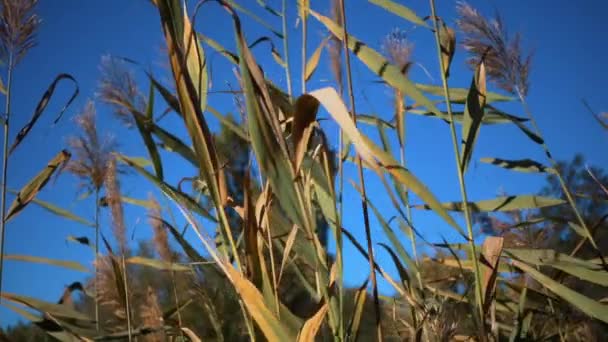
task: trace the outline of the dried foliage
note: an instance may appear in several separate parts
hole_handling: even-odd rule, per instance
[[[102,102],[110,105],[119,119],[127,125],[127,127],[132,127],[134,123],[131,113],[134,110],[143,113],[146,105],[146,99],[139,89],[133,74],[126,66],[125,62],[117,58],[110,56],[103,56],[100,67],[101,73],[101,77],[98,88],[98,96]]]
[[[38,3],[38,0],[2,0],[0,4],[0,37],[1,43],[0,50],[3,59],[9,56],[12,60],[12,66],[17,65],[30,48],[36,46],[36,32],[41,22],[41,20],[37,14],[33,13]]]
[[[96,111],[94,102],[89,101],[81,113],[74,119],[81,132],[79,136],[69,137],[68,144],[73,154],[72,158],[68,164],[67,169],[69,172],[80,178],[81,182],[80,186],[90,191],[99,191],[102,187],[108,171],[109,161],[113,159],[112,154],[117,146],[112,138],[108,136],[101,136],[98,131],[96,120]]]
[[[156,331],[145,335],[140,339],[145,342],[159,342],[166,341],[166,335],[161,331],[157,331],[162,327],[164,322],[158,299],[154,289],[150,285],[147,289],[144,301],[139,310],[140,323],[145,327]]]
[[[113,233],[119,247],[120,255],[124,256],[129,254],[129,249],[122,202],[118,177],[117,167],[115,158],[111,158],[108,163],[105,181],[106,197],[108,205],[111,213]]]
[[[168,238],[167,233],[167,229],[164,224],[162,220],[162,216],[161,208],[157,200],[150,194],[150,199],[151,207],[149,210],[149,223],[153,230],[153,238],[154,244],[156,251],[162,260],[168,262],[173,262],[173,253],[170,247]]]
[[[525,56],[521,45],[521,36],[518,32],[511,40],[498,13],[493,20],[488,20],[475,9],[465,2],[460,2],[456,8],[459,15],[457,23],[465,37],[462,44],[469,54],[468,64],[474,70],[483,58],[488,76],[502,89],[513,94],[520,93],[526,97],[529,87],[529,72],[532,59],[531,55]]]

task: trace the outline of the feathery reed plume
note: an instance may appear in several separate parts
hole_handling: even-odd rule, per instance
[[[144,302],[140,307],[139,315],[141,323],[144,327],[155,330],[160,330],[163,325],[163,321],[162,312],[159,305],[157,295],[152,287],[148,286]],[[146,342],[161,342],[166,340],[165,335],[162,331],[157,331],[145,335],[144,334],[140,340]]]
[[[338,86],[338,90],[340,94],[342,94],[343,88],[342,58],[342,41],[336,37],[332,35],[328,46],[328,50],[330,57],[330,64],[331,70]],[[344,21],[340,9],[340,5],[338,0],[332,0],[331,3],[332,6],[331,13],[333,19],[338,25],[342,26]]]
[[[107,196],[108,206],[109,204],[112,220],[112,224],[114,236],[118,244],[120,252],[120,255],[128,255],[129,250],[126,233],[126,229],[124,221],[124,215],[119,185],[117,175],[117,170],[116,159],[113,158],[109,160],[108,170],[106,174],[105,185]]]
[[[124,299],[121,294],[121,288],[117,285],[118,280],[112,264],[115,256],[111,255],[99,255],[94,262],[97,270],[97,286],[96,299],[100,306],[108,310],[113,315],[105,317],[106,327],[112,327],[112,329],[121,330],[125,328],[124,321],[126,318],[126,309],[124,303]]]
[[[75,119],[76,124],[82,133],[80,136],[74,136],[69,138],[68,144],[73,154],[73,156],[67,166],[67,170],[76,176],[81,179],[81,187],[85,188],[89,191],[97,191],[102,188],[108,171],[109,161],[112,157],[111,153],[116,146],[113,140],[109,137],[101,137],[97,129],[96,118],[96,111],[93,101],[89,101],[81,113]]]
[[[66,167],[67,171],[71,173],[80,179],[80,188],[95,193],[95,257],[99,252],[99,200],[100,192],[108,171],[109,160],[113,157],[111,154],[115,147],[114,141],[109,137],[101,137],[98,132],[96,122],[96,111],[93,101],[88,101],[83,110],[74,120],[81,131],[81,135],[70,137],[68,143],[73,155]],[[95,307],[95,317],[98,325],[99,323],[99,308],[96,300]],[[95,282],[95,291],[98,290],[97,282]],[[98,273],[96,269],[96,278]],[[97,328],[99,331],[99,324]]]
[[[412,63],[411,61],[411,57],[413,46],[408,40],[407,33],[403,30],[396,28],[384,38],[382,49],[392,64],[394,64],[400,68],[403,74],[407,74]]]
[[[36,39],[35,41],[36,32],[42,20],[33,12],[39,0],[2,0],[0,4],[1,15],[0,16],[0,38],[1,44],[0,49],[3,58],[9,56],[9,68],[18,64],[27,52],[30,49],[36,45]]]
[[[157,252],[162,260],[168,262],[173,262],[173,254],[169,244],[166,228],[161,218],[161,208],[157,200],[150,194],[151,209],[150,207],[148,215],[149,217],[149,223],[153,229],[153,238],[154,246]]]
[[[501,89],[513,94],[520,92],[524,97],[527,93],[529,85],[528,78],[532,55],[524,56],[521,45],[521,35],[517,34],[510,39],[499,15],[489,21],[485,18],[475,9],[465,2],[458,2],[457,9],[459,17],[457,24],[465,36],[463,43],[464,48],[469,52],[470,56],[467,62],[474,69],[483,58],[487,74]]]
[[[143,114],[146,102],[144,95],[140,92],[132,72],[126,68],[125,62],[110,56],[103,56],[101,63],[101,77],[98,88],[98,95],[101,100],[112,107],[117,117],[129,127],[133,127],[134,121],[131,112],[135,110]]]

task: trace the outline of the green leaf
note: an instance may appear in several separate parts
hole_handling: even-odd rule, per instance
[[[449,88],[450,103],[465,104],[467,100],[469,89],[465,88]],[[441,86],[430,85],[426,84],[416,83],[415,86],[420,90],[427,93],[434,95],[443,97],[444,95],[443,87]],[[487,92],[486,97],[486,103],[488,104],[496,102],[509,102],[515,100],[515,98],[491,92]]]
[[[31,202],[36,204],[48,211],[54,214],[90,227],[96,226],[91,222],[74,214],[67,210],[56,206],[49,202],[43,201],[36,198],[33,198]],[[9,189],[8,192],[15,194],[19,193],[15,190]]]
[[[472,211],[477,212],[485,212],[508,211],[528,209],[535,209],[559,205],[565,203],[565,201],[560,199],[546,197],[533,195],[515,195],[511,196],[505,196],[492,199],[468,203]],[[463,207],[462,202],[449,202],[440,204],[445,210],[454,211],[463,211]],[[422,209],[430,209],[428,205],[417,205],[413,208]]]
[[[485,99],[486,93],[486,73],[483,61],[476,69],[471,85],[465,106],[462,128],[462,145],[461,168],[463,175],[466,171],[469,163],[472,157],[474,147],[482,122],[484,114]]]
[[[348,47],[371,71],[375,73],[387,82],[391,86],[399,90],[404,94],[406,94],[420,104],[424,106],[430,111],[439,116],[444,115],[437,108],[434,103],[430,100],[408,79],[402,74],[400,68],[392,64],[379,53],[368,46],[351,35],[347,35]],[[344,33],[341,27],[332,21],[331,19],[311,10],[311,15],[321,22],[333,35],[344,42]]]
[[[5,221],[7,222],[23,210],[35,197],[38,193],[47,183],[56,171],[66,164],[72,155],[66,150],[62,150],[48,163],[46,167],[27,183],[18,193],[16,198],[11,205],[7,212],[7,215]]]
[[[608,323],[608,305],[604,305],[565,286],[538,271],[534,268],[522,262],[516,261],[514,259],[513,264],[525,272],[543,286],[588,315],[604,322],[604,323]]]
[[[503,168],[515,171],[529,173],[548,173],[555,174],[555,170],[531,159],[509,160],[497,158],[481,158],[480,161],[484,163],[492,164]]]
[[[491,106],[487,106],[493,110],[495,114],[500,116],[510,121],[516,125],[524,134],[534,142],[538,144],[543,144],[544,140],[539,136],[533,132],[523,124],[521,120],[518,120],[518,118],[509,114],[503,112]]]
[[[118,159],[124,162],[128,165],[136,170],[140,174],[150,181],[166,194],[169,197],[178,199],[182,203],[189,209],[214,222],[217,222],[214,216],[201,206],[193,199],[185,193],[181,192],[170,185],[162,181],[152,174],[147,171],[129,158],[125,156],[119,155]]]
[[[220,123],[237,135],[245,141],[249,143],[249,137],[247,132],[243,129],[229,120],[227,115],[224,115],[210,106],[207,106],[207,111],[209,112],[220,121]]]
[[[145,144],[149,154],[157,176],[160,180],[164,179],[162,164],[161,158],[159,152],[150,132],[146,127],[148,121],[152,122],[153,118],[154,96],[154,88],[153,84],[150,85],[148,101],[146,111],[146,121],[142,120],[141,116],[134,115],[135,122],[139,132]]]
[[[52,259],[43,257],[39,257],[26,255],[6,255],[3,257],[7,260],[12,260],[28,262],[44,264],[66,268],[86,273],[91,272],[85,266],[77,262]]]
[[[409,21],[415,24],[426,28],[430,28],[428,24],[424,20],[418,16],[410,9],[398,3],[394,2],[390,0],[369,0],[369,2],[383,8],[388,11]]]
[[[150,267],[158,270],[165,271],[190,271],[189,267],[178,264],[166,262],[166,261],[148,258],[137,256],[133,257],[126,259],[127,263],[144,266]]]
[[[608,286],[608,273],[603,269],[601,265],[593,262],[572,257],[566,254],[558,253],[553,250],[543,249],[527,249],[511,248],[504,251],[511,257],[536,266],[550,266],[565,272],[578,278],[587,281],[604,286]]]

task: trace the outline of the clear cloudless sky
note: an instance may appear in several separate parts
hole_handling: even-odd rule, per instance
[[[66,147],[67,136],[76,133],[72,119],[83,107],[87,100],[95,98],[101,57],[107,54],[135,59],[168,83],[163,41],[157,11],[147,0],[107,0],[103,1],[49,0],[40,2],[38,12],[43,20],[37,39],[38,45],[29,52],[14,74],[11,140],[30,117],[41,95],[58,73],[70,73],[79,81],[80,95],[57,125],[52,125],[53,117],[70,94],[71,84],[60,84],[47,111],[24,142],[10,158],[9,187],[20,188],[60,150]],[[583,152],[590,164],[606,168],[608,163],[605,145],[607,136],[581,104],[584,97],[596,111],[608,110],[605,81],[608,77],[604,62],[607,51],[603,16],[608,10],[608,2],[599,0],[564,1],[549,0],[524,1],[471,0],[471,4],[488,16],[499,10],[510,32],[521,32],[525,49],[534,51],[530,80],[529,104],[556,159],[571,159],[575,153]],[[467,179],[470,199],[474,200],[490,198],[501,192],[512,194],[534,193],[543,185],[544,177],[510,172],[477,162],[480,157],[496,157],[508,159],[532,158],[546,163],[539,147],[531,142],[513,125],[482,127]],[[6,253],[31,255],[78,261],[93,269],[91,250],[65,240],[68,235],[93,237],[93,230],[57,217],[32,204],[7,225]],[[407,165],[442,201],[458,200],[460,196],[448,125],[437,119],[408,116]],[[383,37],[395,28],[407,29],[414,45],[412,79],[418,82],[440,84],[433,35],[363,0],[347,0],[348,27],[350,32],[373,48],[380,49]],[[3,290],[55,302],[67,284],[86,278],[86,274],[48,266],[5,260]],[[374,74],[353,57],[353,73],[358,112],[374,114],[390,120],[392,98],[389,88],[377,83]],[[77,201],[75,179],[68,174],[48,184],[39,197],[92,220],[94,207],[91,199]],[[196,29],[235,51],[231,19],[216,3],[204,5],[197,17]],[[132,156],[146,156],[138,133],[124,129],[106,106],[98,104],[98,129],[112,134],[120,144],[120,151]],[[348,179],[358,182],[355,169],[350,167],[346,169],[344,225],[362,242],[364,238],[360,200]],[[290,61],[295,95],[300,94],[301,40],[296,21],[296,1],[289,1]],[[415,212],[414,223],[426,239],[433,242],[459,239],[443,222],[429,213]],[[227,81],[236,87],[231,67],[220,55],[207,48],[213,84],[211,90],[228,89]],[[345,276],[348,286],[357,286],[367,277],[369,266],[351,245],[347,243]],[[126,204],[126,222],[132,242],[151,237],[144,210]],[[371,173],[366,173],[369,195],[386,218],[396,214],[379,183]],[[260,45],[253,50],[270,78],[284,87],[285,75],[272,59],[267,45]],[[122,190],[125,195],[145,199],[151,191],[159,195],[145,180],[131,174],[122,180]],[[459,47],[452,68],[451,86],[468,87],[472,74],[464,65],[465,51]],[[169,153],[162,153],[167,177],[172,183],[194,171]],[[322,65],[307,85],[309,90],[334,85],[325,51],[321,58]],[[312,17],[309,21],[309,56],[327,32]],[[273,34],[244,16],[245,35],[248,41]],[[235,111],[230,95],[211,94],[209,102],[223,113]],[[454,26],[456,1],[438,1],[438,13]],[[257,1],[238,1],[279,29],[281,23],[258,6]],[[430,13],[428,1],[419,0],[399,1],[423,17]],[[161,123],[185,138],[183,124],[173,115],[168,115]],[[0,307],[0,324],[15,323],[20,317],[5,307]],[[314,9],[328,15],[330,1],[312,1]],[[385,252],[377,249],[377,257],[390,272],[394,270]],[[522,108],[515,103],[500,107],[511,113],[523,116]],[[374,243],[384,241],[381,229],[373,218]],[[141,69],[135,69],[143,91],[147,91],[148,85]],[[336,126],[324,122],[332,141],[336,141]],[[111,230],[104,212],[103,229],[107,236]],[[381,281],[381,292],[392,294],[391,287]],[[282,54],[282,42],[273,36],[274,43]],[[363,128],[364,132],[375,138],[375,129]],[[281,1],[267,0],[271,6],[278,9]],[[158,99],[156,116],[165,108]],[[6,81],[6,71],[2,69],[2,79]],[[189,234],[193,244],[200,245]],[[213,128],[218,124],[210,118]]]

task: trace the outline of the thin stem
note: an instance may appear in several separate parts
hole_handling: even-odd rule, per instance
[[[98,187],[95,192],[95,246],[94,257],[96,261],[99,255],[99,220],[100,213],[99,200],[100,190]],[[95,261],[95,276],[94,280],[95,296],[95,311],[96,331],[99,332],[100,328],[99,304],[98,299],[98,265]]]
[[[587,234],[584,240],[588,239],[594,248],[596,249],[604,267],[607,265],[602,254],[593,237],[593,234],[582,217],[578,209],[570,191],[558,168],[558,164],[553,158],[545,141],[541,134],[540,130],[535,119],[530,110],[523,94],[517,87],[516,92],[519,98],[520,102],[534,129],[536,135],[540,137],[542,141],[541,145],[547,158],[556,174],[563,192],[569,204],[572,208],[578,222],[583,228]]]
[[[5,226],[7,180],[8,160],[9,129],[9,124],[11,105],[11,94],[13,70],[14,67],[13,62],[13,55],[11,51],[8,57],[8,69],[5,106],[4,127],[4,138],[2,182],[2,188],[1,192],[2,202],[2,209],[0,213],[0,293],[2,293],[3,268],[4,254],[5,232],[6,224]]]
[[[128,287],[127,272],[125,259],[125,255],[123,253],[121,256],[121,261],[123,273],[123,283],[125,295],[125,307],[128,333],[128,340],[132,342],[132,330],[131,315],[129,295]]]
[[[302,20],[302,50],[301,73],[301,82],[302,94],[306,94],[306,75],[307,53],[307,22],[308,12],[306,11]]]
[[[377,341],[383,341],[381,322],[381,316],[379,299],[376,275],[374,265],[375,265],[370,225],[369,219],[365,181],[361,158],[357,154],[357,164],[358,172],[361,188],[361,203],[363,212],[369,262],[375,313],[377,337]],[[355,127],[357,124],[355,103],[352,78],[351,72],[350,55],[348,49],[347,19],[345,11],[345,0],[340,0],[340,4],[343,21],[343,36],[344,42],[343,46],[346,64],[346,70],[348,89],[351,110],[351,114]]]
[[[482,285],[480,268],[474,240],[471,217],[463,171],[461,167],[461,160],[451,105],[447,76],[444,72],[445,68],[441,53],[442,53],[440,42],[438,22],[436,13],[434,0],[430,0],[436,45],[444,93],[450,124],[451,137],[459,182],[461,195],[463,203],[464,213],[467,229],[467,239],[469,243],[471,256],[474,265],[475,287],[475,291],[482,331],[483,333],[485,323],[484,318]]]
[[[284,55],[286,80],[287,84],[288,92],[290,99],[292,98],[292,88],[290,75],[288,45],[287,19],[287,11],[286,0],[282,0],[282,16],[281,14],[282,19],[283,41]]]

